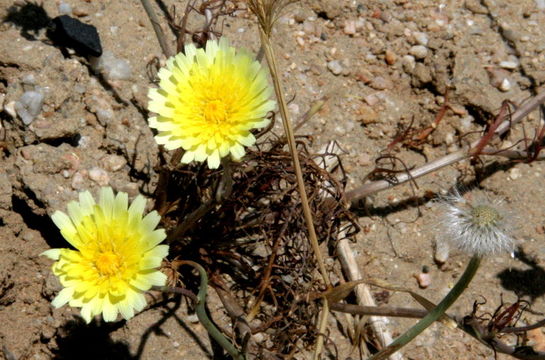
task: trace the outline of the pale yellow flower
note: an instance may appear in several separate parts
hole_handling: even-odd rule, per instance
[[[185,54],[181,53],[167,60],[167,66],[159,71],[159,89],[149,89],[149,110],[157,114],[149,119],[149,126],[158,130],[156,141],[170,150],[181,148],[186,150],[181,163],[207,160],[208,168],[218,168],[221,159],[229,154],[235,160],[241,159],[245,153],[244,146],[252,146],[256,140],[250,130],[267,127],[270,120],[266,118],[268,112],[275,108],[275,102],[269,99],[272,92],[267,79],[267,71],[245,50],[232,48],[224,37],[218,41],[207,41],[206,50],[198,49],[192,44],[185,46]]]
[[[52,267],[53,273],[58,276],[63,287],[52,303],[57,309],[67,303],[71,306],[81,308],[81,315],[88,324],[95,315],[102,314],[105,321],[115,321],[119,313],[126,319],[130,319],[137,312],[142,310],[146,304],[144,293],[154,285],[160,286],[166,284],[166,276],[158,270],[164,257],[168,255],[168,246],[158,244],[166,238],[164,230],[155,230],[161,218],[155,211],[143,216],[146,200],[140,194],[128,208],[128,194],[120,192],[115,197],[112,188],[101,188],[98,205],[88,191],[80,193],[79,202],[73,201],[67,205],[68,215],[58,210],[52,216],[52,220],[60,230],[62,235],[75,249],[64,248],[47,250],[42,254],[56,261]]]

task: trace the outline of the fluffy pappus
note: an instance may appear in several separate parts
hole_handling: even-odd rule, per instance
[[[469,254],[482,256],[504,252],[513,253],[515,245],[515,240],[512,235],[516,225],[515,216],[505,206],[503,199],[492,197],[481,191],[476,191],[463,195],[456,189],[438,200],[438,206],[440,211],[438,224],[441,232],[437,241],[446,241],[451,245]]]

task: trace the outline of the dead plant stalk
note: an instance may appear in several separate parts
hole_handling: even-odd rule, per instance
[[[255,0],[252,5],[259,20],[260,27],[260,37],[272,78],[276,97],[278,101],[284,129],[293,163],[305,221],[311,245],[316,258],[317,264],[325,284],[328,289],[331,285],[329,278],[319,246],[314,226],[312,214],[309,205],[299,159],[297,151],[293,129],[287,110],[287,106],[280,82],[280,77],[278,73],[275,54],[270,38],[271,31],[274,20],[274,16],[273,11],[267,12],[262,0]],[[329,312],[329,306],[325,298],[319,322],[319,334],[324,334],[326,329]],[[316,342],[315,350],[313,358],[318,359],[321,353],[324,341],[323,336],[319,336]]]

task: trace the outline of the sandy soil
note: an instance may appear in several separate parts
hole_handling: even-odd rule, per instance
[[[146,121],[147,90],[151,85],[147,65],[155,56],[164,59],[150,23],[139,2],[127,0],[84,1],[68,0],[74,17],[97,27],[104,49],[129,62],[132,76],[127,80],[102,80],[93,73],[87,60],[52,46],[43,29],[33,30],[7,16],[15,10],[11,0],[0,0],[0,43],[0,235],[0,335],[5,359],[203,359],[212,357],[208,337],[194,315],[188,315],[186,305],[170,302],[144,311],[129,322],[84,324],[72,308],[53,309],[49,303],[61,287],[50,271],[50,261],[37,255],[50,247],[63,247],[63,240],[48,216],[86,189],[94,192],[104,184],[131,195],[154,193],[158,149]],[[293,117],[299,117],[319,98],[328,96],[327,105],[298,131],[313,137],[312,149],[316,151],[333,139],[347,152],[343,157],[349,190],[364,182],[374,163],[403,127],[423,128],[433,122],[447,98],[451,107],[425,144],[412,148],[396,147],[393,153],[411,168],[459,149],[467,143],[458,136],[480,130],[498,112],[504,99],[518,103],[538,93],[545,82],[545,11],[538,0],[394,1],[308,1],[289,6],[278,22],[275,37],[282,77]],[[469,257],[454,251],[441,269],[433,261],[433,242],[441,237],[428,195],[443,193],[460,181],[504,198],[511,213],[520,221],[514,234],[531,262],[503,255],[486,258],[474,282],[450,312],[469,315],[474,300],[486,298],[483,310],[492,311],[503,301],[514,302],[518,295],[530,301],[535,314],[525,313],[523,321],[535,322],[545,310],[545,283],[544,218],[543,163],[528,164],[489,157],[476,167],[465,161],[417,180],[418,189],[406,184],[372,196],[358,215],[362,229],[352,246],[363,274],[414,290],[437,302],[460,275]],[[407,359],[491,359],[493,352],[461,332],[436,323],[403,351]],[[244,10],[224,20],[222,31],[235,45],[258,51],[257,25]],[[14,102],[31,89],[45,94],[41,113],[27,126],[14,113]],[[344,336],[334,331],[341,359],[360,357]],[[418,306],[407,294],[390,293],[389,306]],[[227,315],[213,294],[209,309],[219,322],[228,323]],[[432,285],[420,290],[414,276],[427,265]],[[59,15],[59,1],[46,0],[42,7],[50,18]],[[415,320],[391,320],[392,333],[397,336]],[[524,122],[527,135],[532,137],[539,116],[534,113]],[[520,125],[503,142],[516,143],[523,135]],[[344,318],[332,317],[331,328],[336,329]],[[175,38],[164,26],[170,42]]]

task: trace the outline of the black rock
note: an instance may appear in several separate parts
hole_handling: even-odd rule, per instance
[[[80,56],[93,56],[98,57],[102,55],[102,48],[99,35],[95,27],[84,23],[67,15],[63,15],[53,19],[49,34],[50,39],[57,45],[74,49]]]

